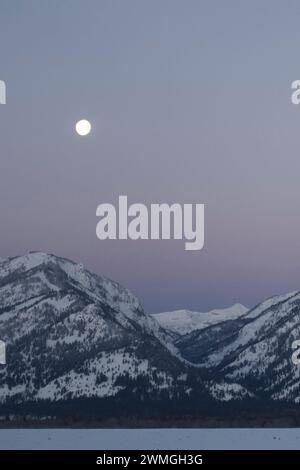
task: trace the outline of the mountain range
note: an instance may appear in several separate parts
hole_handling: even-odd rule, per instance
[[[187,310],[150,315],[145,312],[139,300],[125,288],[116,282],[90,272],[81,265],[60,257],[39,252],[32,252],[22,256],[0,260],[0,339],[6,343],[6,365],[0,365],[0,417],[2,422],[53,421],[70,425],[74,420],[86,424],[122,419],[128,424],[136,420],[154,420],[155,425],[180,419],[184,425],[197,418],[197,423],[234,423],[243,416],[245,424],[269,423],[274,413],[283,424],[298,421],[298,405],[300,397],[300,368],[291,361],[293,340],[300,338],[300,291],[270,298],[251,309],[238,304],[223,310],[218,309],[207,313],[191,312]]]

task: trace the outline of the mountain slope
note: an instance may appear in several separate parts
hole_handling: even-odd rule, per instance
[[[11,401],[22,403],[33,400],[48,399],[56,401],[84,397],[104,397],[113,396],[125,389],[135,388],[138,380],[146,380],[148,393],[164,390],[173,390],[171,386],[182,371],[183,366],[169,337],[150,316],[145,314],[137,298],[117,283],[89,272],[80,265],[59,257],[42,253],[30,253],[25,256],[2,260],[0,264],[0,338],[7,343],[7,366],[0,366],[0,403]]]
[[[257,397],[270,400],[280,400],[296,402],[300,402],[300,367],[292,363],[292,344],[294,340],[300,338],[300,292],[296,291],[282,296],[278,296],[268,299],[257,306],[238,319],[232,320],[209,327],[201,331],[195,331],[179,339],[176,344],[180,349],[183,357],[210,371],[212,394],[219,399],[240,398],[244,395]]]

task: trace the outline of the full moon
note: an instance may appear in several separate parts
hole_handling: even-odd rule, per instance
[[[84,119],[77,122],[75,128],[77,133],[81,136],[85,136],[89,134],[91,130],[91,123],[87,120]]]

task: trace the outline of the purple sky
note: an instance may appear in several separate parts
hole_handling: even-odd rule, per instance
[[[0,107],[0,214],[1,220],[0,257],[12,256],[32,250],[43,250],[83,262],[86,268],[120,281],[138,295],[149,312],[183,307],[201,310],[240,302],[250,306],[270,295],[300,288],[300,107],[291,105],[291,81],[300,78],[300,2],[271,1],[127,0],[38,0],[32,1],[0,0],[0,78],[7,83],[7,105]],[[117,203],[119,194],[127,194],[131,203],[190,202],[206,203],[206,246],[201,252],[186,252],[182,241],[100,242],[96,237],[96,206],[103,202]],[[93,132],[87,139],[74,134],[74,123],[83,117],[92,121]]]

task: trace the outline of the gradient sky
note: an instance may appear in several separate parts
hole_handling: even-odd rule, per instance
[[[42,250],[80,261],[91,270],[120,281],[140,297],[148,311],[184,308],[204,310],[240,302],[250,306],[271,295],[300,288],[300,107],[291,105],[291,81],[300,78],[300,5],[299,1],[148,0],[0,0],[0,78],[7,83],[7,105],[0,105],[0,257],[12,256],[32,250]],[[116,203],[120,194],[127,194],[130,202],[206,203],[206,247],[201,252],[185,252],[183,241],[99,241],[96,237],[96,206],[103,202]],[[81,138],[74,133],[74,123],[81,118],[90,119],[94,127],[89,138]]]

